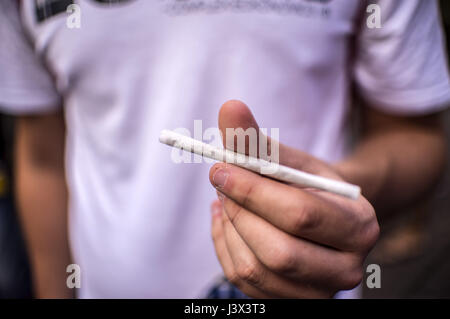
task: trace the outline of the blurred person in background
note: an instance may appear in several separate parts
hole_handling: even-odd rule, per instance
[[[382,231],[378,243],[367,259],[366,264],[376,263],[382,268],[382,284],[380,289],[370,289],[364,285],[363,298],[450,298],[450,256],[448,252],[450,248],[450,236],[448,235],[450,227],[450,165],[448,165],[443,173],[439,183],[425,196],[408,207],[402,208],[402,214],[384,221],[381,227]],[[450,1],[440,0],[441,8],[447,41],[447,54],[450,61]],[[448,109],[443,116],[447,141],[447,159],[450,159],[450,113]]]
[[[450,91],[437,0],[368,1],[344,0],[322,1],[249,1],[245,7],[234,1],[77,1],[81,9],[81,28],[68,28],[66,9],[73,1],[7,1],[0,3],[0,104],[4,111],[18,116],[16,143],[17,197],[31,259],[37,297],[72,297],[74,292],[66,287],[66,266],[74,262],[81,266],[81,287],[78,297],[203,297],[222,267],[230,281],[251,297],[332,297],[338,290],[354,288],[362,279],[364,259],[377,240],[378,219],[382,220],[424,195],[439,179],[445,160],[445,146],[440,114],[450,104]],[[161,129],[181,127],[192,129],[194,119],[202,119],[204,128],[215,126],[219,105],[231,97],[248,102],[262,127],[280,127],[280,141],[304,152],[281,146],[280,154],[282,163],[361,185],[364,196],[353,202],[328,195],[316,194],[271,181],[234,167],[214,166],[210,173],[215,190],[208,185],[208,164],[185,166],[171,162],[170,150],[157,143]],[[247,106],[234,100],[221,107],[219,121],[221,129],[232,127],[258,127]],[[353,84],[364,101],[360,139],[352,146],[349,139],[350,93]],[[368,28],[366,8],[372,2],[381,7],[382,28]],[[212,231],[217,259],[211,238],[207,204],[216,196],[216,190],[226,196],[214,203]],[[243,218],[229,218],[237,210]],[[257,191],[249,192],[249,185],[258,185]]]

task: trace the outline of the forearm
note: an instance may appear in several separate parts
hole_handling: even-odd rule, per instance
[[[30,124],[19,120],[16,139],[16,190],[17,202],[26,239],[32,270],[35,295],[39,298],[69,298],[73,296],[73,292],[66,287],[66,268],[71,262],[70,251],[68,246],[67,231],[67,190],[65,184],[63,162],[62,156],[50,157],[35,155],[39,153],[31,145],[35,145],[38,138],[42,143],[55,141],[44,136],[37,136],[29,128]],[[47,154],[51,154],[53,150],[44,148]],[[49,147],[58,147],[56,144]],[[24,129],[24,125],[29,127]]]
[[[396,208],[405,206],[424,195],[438,180],[445,164],[446,145],[444,136],[438,126],[432,127],[426,127],[414,125],[400,126],[387,128],[368,132],[362,139],[351,156],[336,166],[343,177],[347,180],[361,186],[364,195],[375,207],[379,215],[391,212]]]

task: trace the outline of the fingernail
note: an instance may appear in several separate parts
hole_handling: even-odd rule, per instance
[[[219,188],[223,188],[225,186],[229,173],[224,169],[220,169],[216,171],[213,176],[213,182],[215,186]]]

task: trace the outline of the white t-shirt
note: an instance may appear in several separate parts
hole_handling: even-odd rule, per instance
[[[280,140],[328,161],[339,160],[349,151],[345,136],[348,130],[349,90],[353,80],[370,104],[389,113],[414,115],[430,113],[444,108],[450,97],[449,81],[436,0],[380,0],[382,29],[369,29],[366,24],[366,2],[358,0],[248,0],[242,1],[226,0],[138,0],[107,4],[92,0],[75,1],[81,7],[81,28],[70,29],[65,25],[69,14],[51,5],[51,1],[22,1],[20,17],[14,0],[2,0],[0,15],[0,104],[4,112],[16,114],[43,113],[63,105],[67,124],[67,175],[70,191],[70,242],[76,263],[80,265],[82,273],[81,297],[198,297],[221,270],[210,237],[210,203],[216,196],[208,180],[209,164],[176,164],[171,161],[171,150],[157,141],[160,130],[183,127],[193,131],[194,120],[203,120],[203,129],[216,126],[219,106],[228,99],[240,99],[250,106],[262,128],[280,128]],[[35,3],[47,3],[46,11],[35,7]]]

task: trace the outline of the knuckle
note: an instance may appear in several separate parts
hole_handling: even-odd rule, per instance
[[[225,275],[229,282],[239,288],[242,284],[241,280],[236,271],[234,270],[227,270],[229,271],[224,271],[225,273]]]
[[[364,274],[361,266],[360,268],[350,271],[344,276],[342,287],[343,290],[349,290],[354,288],[360,284],[363,279]]]
[[[315,214],[308,208],[304,205],[298,205],[296,209],[294,211],[294,215],[293,226],[297,232],[300,232],[309,230],[315,228],[317,225],[317,218]]]
[[[285,245],[279,245],[276,249],[268,258],[267,263],[267,267],[273,271],[279,273],[287,274],[293,272],[297,270],[297,265],[295,257],[292,249],[289,245],[283,244]]]
[[[358,240],[361,251],[370,251],[378,240],[380,232],[380,228],[374,213],[370,215],[362,222],[360,229],[360,235]]]
[[[247,263],[243,263],[237,266],[236,269],[237,275],[240,279],[253,285],[257,285],[260,283],[261,277],[261,272],[258,267],[256,262],[249,262]]]
[[[368,232],[367,230],[366,246],[366,250],[370,250],[374,246],[378,239],[380,234],[380,228],[378,222],[373,222],[369,227]]]
[[[229,220],[232,224],[236,224],[238,221],[241,215],[244,211],[244,208],[241,206],[230,200],[227,200],[226,203],[226,209]]]
[[[249,207],[247,206],[251,203],[252,197],[253,195],[255,190],[256,184],[252,183],[248,183],[245,188],[243,197],[242,198],[242,206],[245,207]]]
[[[345,290],[349,290],[354,288],[360,284],[363,279],[364,274],[363,267],[363,258],[357,255],[353,255],[348,257],[348,264],[344,272],[341,277],[342,279],[342,284],[340,288]]]

